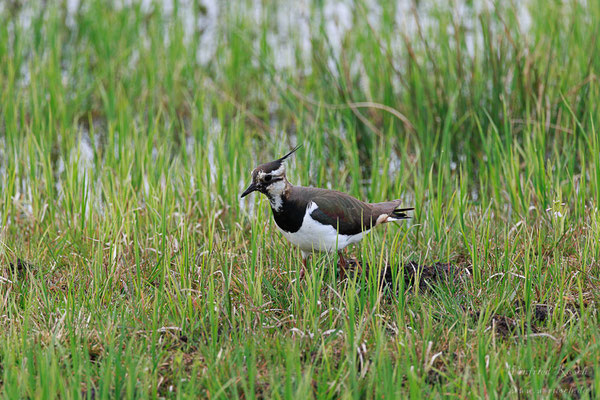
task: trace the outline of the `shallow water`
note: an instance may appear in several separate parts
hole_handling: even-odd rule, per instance
[[[281,0],[265,9],[261,0],[225,2],[214,0],[203,0],[196,8],[194,0],[113,0],[113,6],[118,9],[126,7],[138,6],[143,14],[151,14],[157,7],[165,18],[181,24],[185,38],[188,42],[198,33],[197,62],[202,65],[209,64],[214,58],[223,33],[218,26],[224,26],[237,16],[244,16],[257,26],[268,25],[266,41],[274,56],[274,67],[278,70],[292,70],[309,73],[311,69],[312,37],[324,34],[332,51],[331,70],[335,71],[335,58],[339,56],[344,36],[353,28],[355,18],[366,17],[370,27],[377,32],[383,28],[383,7],[374,0],[359,3],[349,0],[323,0],[320,6],[308,0]],[[400,55],[396,51],[402,49],[402,36],[417,37],[420,28],[423,32],[436,28],[437,19],[432,16],[438,13],[451,11],[457,22],[466,33],[466,43],[469,54],[473,55],[476,44],[482,44],[482,32],[477,20],[478,15],[495,10],[494,2],[490,0],[472,2],[452,2],[397,0],[394,6],[395,10],[393,31],[397,32],[391,45],[392,55]],[[17,12],[15,21],[26,30],[31,26],[33,18],[43,11],[43,3],[26,2]],[[511,3],[522,32],[527,32],[531,24],[530,6],[532,0]],[[76,14],[87,5],[79,0],[64,0],[65,22],[70,29],[77,29]],[[360,60],[354,60],[354,73],[360,73]],[[255,40],[253,48],[257,51],[261,41],[260,34]],[[0,13],[7,12],[5,5],[0,4]],[[169,40],[169,32],[165,31],[165,41]],[[396,67],[401,68],[399,57],[395,57],[399,63]]]
[[[225,34],[222,28],[238,16],[244,16],[258,27],[267,26],[266,42],[273,57],[273,66],[278,72],[305,75],[312,71],[313,38],[324,35],[332,49],[327,61],[332,73],[336,74],[338,70],[335,65],[340,55],[345,35],[353,29],[355,19],[366,17],[371,28],[376,32],[391,28],[383,25],[383,8],[377,1],[356,2],[349,0],[323,0],[320,4],[307,0],[282,0],[265,8],[262,0],[226,2],[215,0],[203,0],[198,8],[193,0],[139,0],[116,0],[112,3],[117,8],[139,6],[142,13],[149,14],[159,7],[167,21],[181,24],[187,46],[191,45],[195,35],[199,38],[196,53],[197,62],[201,65],[209,65],[215,58],[217,49]],[[422,32],[437,29],[434,14],[450,10],[466,34],[467,53],[473,55],[477,46],[483,46],[481,27],[477,19],[478,15],[495,9],[494,1],[458,2],[442,3],[431,0],[414,1],[408,0],[399,0],[395,3],[394,24],[390,48],[393,63],[398,70],[403,69],[402,56],[405,48],[402,35],[416,38]],[[87,176],[94,167],[94,149],[99,143],[98,137],[104,134],[100,125],[94,128],[95,137],[91,139],[86,128],[82,126],[77,144],[66,158],[58,161],[58,175],[64,170],[66,162],[77,162],[80,170]],[[26,31],[32,26],[32,20],[43,11],[43,2],[26,2],[18,11],[9,32],[13,32],[16,24]],[[218,119],[211,117],[209,110],[204,116],[213,120],[206,123],[210,128],[208,144],[203,148],[208,152],[210,171],[210,183],[216,180],[213,137],[220,134],[222,129]],[[77,13],[88,5],[80,0],[66,0],[64,4],[65,22],[70,29],[77,30]],[[528,9],[532,1],[511,3],[523,32],[527,32],[531,24],[531,16]],[[358,54],[351,63],[350,72],[352,76],[367,80],[362,55]],[[23,87],[27,87],[31,81],[26,61],[22,66],[19,83]],[[190,157],[195,157],[194,149],[198,149],[193,136],[187,136],[185,146]],[[270,106],[271,126],[278,126],[276,111],[281,106],[273,101]],[[64,64],[62,74],[63,82],[70,82],[73,69]],[[392,158],[388,173],[393,176],[402,163]],[[139,55],[134,51],[130,56],[131,67],[135,68]],[[261,39],[259,34],[254,40],[253,50],[258,54]],[[58,178],[56,182],[58,193],[62,192],[62,182]],[[344,127],[340,126],[336,135],[345,136]],[[397,76],[393,76],[395,89],[400,90]],[[5,5],[0,2],[0,13],[8,12]],[[0,162],[0,172],[4,174],[6,166]],[[474,190],[472,197],[477,200],[478,194]],[[169,41],[168,30],[163,39]],[[239,182],[242,189],[246,182]],[[0,160],[4,158],[0,148]]]

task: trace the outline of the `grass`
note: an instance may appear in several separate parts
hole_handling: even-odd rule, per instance
[[[291,3],[241,1],[222,4],[215,15],[213,3],[187,2],[124,5],[90,0],[73,9],[65,2],[6,2],[0,8],[0,392],[4,398],[311,398],[482,397],[595,398],[600,385],[598,298],[600,246],[600,69],[597,2],[500,2],[482,7],[477,1],[437,7],[421,1],[413,11],[392,4],[311,2],[299,10]],[[287,168],[291,183],[339,189],[371,202],[399,198],[416,209],[411,222],[376,229],[351,253],[372,266],[370,273],[339,283],[331,256],[314,256],[305,282],[298,282],[299,255],[276,230],[265,198],[238,199],[254,166],[284,154],[295,144],[304,144]],[[410,289],[401,266],[411,260],[421,264],[452,263],[461,279],[422,281],[423,290]],[[384,289],[375,273],[389,262],[392,266],[392,289]]]

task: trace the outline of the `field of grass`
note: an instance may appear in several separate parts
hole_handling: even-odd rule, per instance
[[[0,2],[0,395],[5,398],[286,398],[596,398],[600,391],[600,165],[600,1],[413,2],[335,1],[133,1],[10,1]],[[334,188],[371,202],[399,198],[416,209],[410,222],[379,227],[349,253],[371,268],[340,283],[333,257],[314,255],[305,281],[298,280],[300,256],[277,231],[266,199],[257,194],[239,199],[255,165],[279,157],[299,143],[303,145],[288,165],[288,177],[293,184]],[[448,273],[425,277],[425,269],[410,281],[413,265],[447,264]],[[389,264],[392,270],[384,283],[377,272]]]

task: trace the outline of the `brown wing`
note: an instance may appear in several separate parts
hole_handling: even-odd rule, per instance
[[[354,235],[369,229],[376,224],[377,217],[384,213],[391,213],[397,206],[399,202],[391,202],[371,204],[363,202],[347,194],[335,191],[314,188],[308,193],[312,202],[316,203],[318,208],[311,213],[311,217],[315,220],[323,224],[330,225],[337,229],[340,234],[347,235]]]

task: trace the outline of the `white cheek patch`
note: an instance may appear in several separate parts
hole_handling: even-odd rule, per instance
[[[279,195],[283,194],[284,191],[286,186],[282,179],[280,181],[275,182],[267,187],[268,192],[272,195]]]
[[[276,211],[280,211],[283,203],[282,198],[283,193],[286,187],[285,183],[282,181],[278,181],[266,187],[269,195],[268,197],[272,207]]]
[[[271,171],[271,175],[275,177],[275,176],[279,176],[283,175],[284,172],[285,174],[285,165],[282,163],[280,167],[276,170]]]
[[[285,172],[285,166],[282,164],[279,168],[268,173],[267,173],[263,171],[258,171],[257,177],[261,180],[263,180],[269,174],[272,178],[276,178],[282,176]]]

